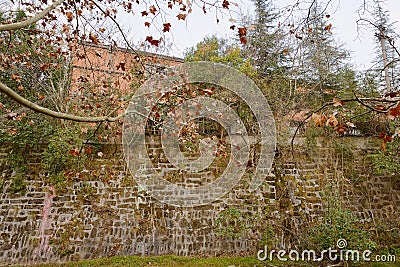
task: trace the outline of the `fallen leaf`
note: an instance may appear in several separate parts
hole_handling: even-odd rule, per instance
[[[374,107],[376,110],[385,111],[386,109],[387,108],[383,105],[377,105]]]
[[[388,114],[387,112],[387,116],[389,119],[393,119],[399,116],[400,116],[400,103],[394,108],[390,108]]]
[[[9,129],[8,132],[10,135],[16,135],[18,133],[17,129]]]
[[[89,148],[88,146],[85,150],[85,154],[89,155],[92,154],[93,150],[93,148],[89,146]]]
[[[338,134],[340,135],[344,135],[344,134],[347,130],[347,128],[345,124],[341,124],[337,125],[335,129]]]
[[[326,123],[327,126],[336,127],[338,125],[338,121],[335,116],[335,114],[331,114],[333,115],[330,115]]]
[[[345,104],[343,100],[336,98],[334,98],[333,101],[333,106],[335,107],[340,106],[344,106],[344,104]]]
[[[80,154],[79,150],[75,149],[71,149],[70,151],[69,149],[69,154],[74,157],[76,157]]]
[[[321,114],[317,114],[315,112],[312,116],[312,118],[314,121],[316,127],[321,127],[325,125],[327,119],[325,115]]]

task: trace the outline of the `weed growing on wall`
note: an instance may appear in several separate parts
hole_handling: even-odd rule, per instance
[[[215,233],[224,237],[234,238],[238,238],[245,235],[247,233],[248,227],[246,224],[246,220],[248,219],[242,212],[235,208],[229,208],[223,211],[222,211],[220,215],[216,221],[216,226]]]
[[[336,247],[337,240],[342,239],[347,240],[347,249],[362,250],[373,250],[378,246],[370,237],[370,233],[360,227],[358,220],[350,211],[341,207],[338,199],[334,196],[328,194],[324,197],[327,204],[324,216],[323,215],[322,220],[311,226],[307,232],[307,242],[306,246],[308,246],[321,251],[330,247],[332,248]]]

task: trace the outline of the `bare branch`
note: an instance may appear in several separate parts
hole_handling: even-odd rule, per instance
[[[23,21],[9,24],[0,25],[0,31],[7,31],[19,29],[26,27],[35,23],[46,16],[50,11],[54,9],[59,5],[65,1],[66,0],[58,0],[51,5],[49,6],[40,13],[35,16]]]
[[[111,122],[116,121],[124,116],[124,112],[118,116],[114,117],[105,116],[97,117],[87,117],[75,116],[67,113],[57,112],[41,106],[26,99],[18,94],[6,85],[0,82],[0,91],[4,93],[12,99],[24,106],[39,113],[47,115],[55,118],[75,121],[80,122],[102,122],[106,121]]]

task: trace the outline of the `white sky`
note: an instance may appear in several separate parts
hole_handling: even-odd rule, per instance
[[[352,63],[359,69],[365,69],[371,66],[371,62],[374,57],[374,31],[364,28],[363,32],[357,32],[357,26],[356,21],[358,17],[357,11],[364,0],[333,0],[332,4],[326,13],[331,15],[329,22],[333,24],[332,31],[338,42],[343,44],[345,48],[351,51],[352,59]],[[215,35],[219,37],[232,37],[236,32],[229,29],[232,24],[229,20],[229,16],[220,17],[220,21],[217,25],[215,14],[209,13],[205,16],[199,7],[194,7],[186,22],[178,21],[176,17],[176,12],[165,20],[172,23],[171,34],[166,35],[173,43],[168,54],[181,57],[187,48],[195,46],[199,42],[206,36]],[[121,19],[126,28],[131,29],[131,35],[139,36],[143,39],[147,34],[150,34],[144,26],[137,27],[140,20],[139,25],[143,25],[147,18],[142,18],[138,12],[135,16]],[[387,0],[383,8],[389,10],[391,15],[390,20],[392,22],[400,21],[400,0]],[[253,8],[249,0],[239,0],[239,6],[242,14],[248,14],[252,13]],[[273,2],[276,7],[284,7],[288,3],[294,2],[292,0],[274,0]],[[395,23],[396,32],[400,33],[400,23]],[[153,31],[151,33],[156,39],[160,34]],[[129,25],[135,25],[135,27],[130,27]]]

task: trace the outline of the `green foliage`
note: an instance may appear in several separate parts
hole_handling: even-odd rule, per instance
[[[348,210],[341,208],[337,199],[336,199],[331,196],[328,199],[328,206],[321,222],[319,222],[310,229],[308,233],[308,240],[312,246],[320,250],[331,248],[335,248],[337,244],[335,243],[340,239],[345,239],[347,243],[346,249],[352,249],[361,251],[366,249],[373,250],[377,247],[376,243],[370,239],[370,232],[360,229],[359,227],[357,218]]]
[[[380,150],[368,155],[367,158],[371,164],[372,170],[372,174],[378,176],[382,176],[390,178],[394,178],[395,181],[400,182],[399,176],[400,170],[400,162],[399,158],[400,148],[400,141],[398,137],[395,137],[393,141],[386,144],[387,148],[387,151]]]
[[[267,223],[263,232],[260,244],[261,244],[261,247],[264,247],[265,245],[269,248],[273,248],[277,247],[278,243],[278,241],[277,236],[273,227],[270,223],[264,222]]]
[[[235,208],[229,208],[223,211],[222,211],[216,222],[217,227],[215,231],[218,234],[225,237],[238,238],[246,234],[247,228],[245,220],[246,220],[241,212]]]
[[[54,132],[51,136],[48,141],[47,149],[44,151],[43,156],[42,162],[43,170],[48,177],[50,177],[52,184],[57,185],[61,185],[64,181],[64,171],[70,171],[76,169],[82,162],[84,158],[80,154],[80,150],[83,141],[78,133],[78,129],[73,127],[67,128],[59,127],[61,128],[56,128]]]
[[[12,193],[19,193],[24,194],[26,189],[26,185],[24,179],[24,178],[21,174],[17,174],[13,177],[12,178],[10,188],[9,188]]]
[[[218,38],[214,36],[212,37],[207,37],[202,41],[196,45],[196,48],[192,48],[187,51],[185,55],[185,61],[209,61],[217,63],[222,63],[237,69],[245,74],[250,77],[255,77],[257,73],[255,68],[254,68],[249,60],[243,57],[241,50],[238,46],[234,45],[228,45],[226,40]]]
[[[56,125],[50,120],[44,120],[41,115],[36,117],[24,118],[10,122],[8,126],[12,129],[3,129],[0,133],[0,142],[5,145],[3,147],[8,156],[2,160],[2,169],[10,168],[15,174],[14,180],[17,179],[11,190],[22,191],[21,181],[22,177],[26,178],[31,174],[41,169],[48,178],[49,176],[49,182],[55,185],[62,185],[65,179],[64,175],[64,171],[73,170],[78,167],[82,163],[86,156],[78,155],[79,151],[82,146],[82,138],[79,134],[79,129],[75,126],[71,125],[66,127],[62,125]],[[29,165],[33,161],[39,163],[37,166]]]
[[[32,152],[40,150],[41,142],[53,131],[51,126],[46,120],[42,120],[40,115],[37,119],[33,118],[32,119],[22,118],[18,120],[8,123],[9,130],[7,128],[0,130],[0,144],[1,142],[8,156],[4,159],[2,159],[3,167],[9,166],[12,170],[18,174],[22,174],[26,175],[30,172],[28,162],[33,158]]]

